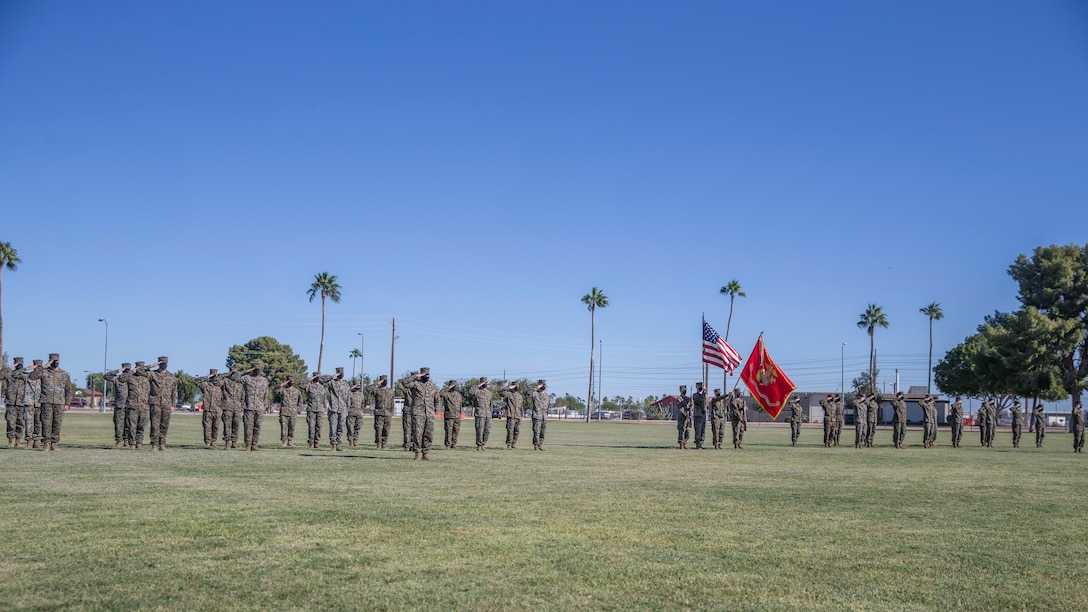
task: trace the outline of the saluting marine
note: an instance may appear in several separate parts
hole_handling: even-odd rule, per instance
[[[520,429],[520,422],[523,415],[523,398],[516,382],[509,384],[507,388],[502,392],[503,408],[503,414],[506,420],[506,445],[508,449],[515,449],[519,437]]]
[[[202,422],[204,433],[205,448],[215,448],[219,427],[222,422],[223,410],[223,395],[222,382],[218,374],[218,369],[210,368],[207,376],[195,379],[195,384],[202,394]]]
[[[293,379],[289,378],[277,386],[277,398],[280,404],[279,420],[281,433],[281,447],[293,447],[293,440],[297,419],[302,403],[302,393],[295,385]]]
[[[678,442],[680,449],[687,449],[687,442],[690,437],[692,408],[692,400],[687,394],[687,389],[686,385],[680,385],[679,389],[680,395],[677,399],[677,422]]]
[[[964,422],[964,410],[961,396],[956,396],[954,402],[950,405],[948,416],[951,428],[952,447],[957,448],[963,446],[961,442]]]
[[[893,411],[893,444],[895,448],[900,449],[904,448],[903,444],[905,435],[907,406],[903,392],[898,392],[892,403]]]
[[[376,383],[367,386],[366,388],[375,398],[374,418],[375,444],[377,449],[386,449],[391,422],[395,409],[395,397],[394,392],[388,385],[388,379],[387,375],[380,375]]]
[[[463,397],[455,380],[449,380],[439,395],[444,415],[444,446],[449,449],[456,448],[461,422],[461,413],[463,401]]]
[[[533,429],[533,437],[534,449],[540,451],[544,451],[543,444],[545,436],[547,423],[547,417],[551,399],[546,389],[546,380],[540,379],[535,390],[532,395],[533,407],[532,423]]]
[[[707,395],[704,389],[702,382],[696,382],[696,392],[692,396],[692,419],[694,427],[694,431],[695,449],[704,449],[707,418]]]
[[[477,387],[472,391],[474,406],[474,422],[476,445],[478,451],[485,451],[488,442],[491,426],[493,395],[488,386],[488,377],[480,377]]]
[[[730,419],[732,427],[734,444],[734,448],[738,449],[742,449],[743,437],[747,427],[747,420],[746,416],[747,404],[741,397],[741,393],[739,389],[733,389],[733,399],[730,405]]]
[[[791,428],[791,445],[796,447],[798,442],[801,431],[801,426],[804,421],[804,412],[799,398],[795,396],[791,396],[787,404],[790,409],[789,421]]]

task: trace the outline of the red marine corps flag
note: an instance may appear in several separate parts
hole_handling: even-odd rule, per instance
[[[748,387],[755,400],[773,419],[777,418],[789,396],[796,387],[786,374],[782,371],[768,354],[761,334],[740,376]]]

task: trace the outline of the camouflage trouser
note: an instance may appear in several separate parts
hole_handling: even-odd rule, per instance
[[[354,413],[349,413],[347,416],[345,426],[346,436],[351,443],[357,443],[364,418],[364,414]]]
[[[982,446],[986,446],[988,437],[987,430],[987,425],[985,419],[978,421],[979,430],[980,438],[980,443]]]
[[[491,426],[491,416],[478,415],[474,417],[476,445],[485,447],[488,442]]]
[[[131,435],[130,444],[134,445],[138,444],[142,445],[144,437],[144,433],[149,420],[149,408],[141,406],[137,406],[126,409],[126,417],[128,424],[128,428]]]
[[[120,442],[124,442],[127,440],[125,436],[126,409],[115,405],[113,409],[113,420],[115,436],[115,443]]]
[[[901,445],[903,443],[905,436],[905,427],[906,425],[905,420],[895,420],[893,423],[893,444],[897,446]]]
[[[868,418],[866,428],[866,443],[871,446],[874,444],[874,438],[877,427],[877,421],[874,414]]]
[[[521,418],[512,418],[508,416],[506,419],[506,428],[507,434],[506,439],[506,443],[511,446],[516,445],[519,436]]]
[[[694,431],[694,439],[696,446],[701,448],[703,446],[705,439],[706,426],[707,420],[705,414],[699,414],[697,413],[693,415]]]
[[[161,404],[157,405],[152,405],[150,409],[151,429],[151,441],[152,446],[165,444],[170,422],[172,411],[172,406],[168,404]]]
[[[961,443],[963,428],[963,420],[953,420],[951,424],[951,439],[953,447],[959,447]]]
[[[375,415],[374,418],[375,445],[379,447],[387,444],[391,421],[391,417],[386,415]]]
[[[342,412],[332,411],[330,410],[327,414],[329,425],[329,440],[331,445],[338,445],[342,443],[346,414]]]
[[[204,439],[205,445],[214,445],[217,439],[219,427],[223,416],[221,409],[204,410],[202,417],[202,422],[204,434]]]
[[[716,447],[722,447],[724,440],[724,435],[725,421],[724,417],[719,416],[715,417],[712,416],[711,424],[712,430],[712,445]]]
[[[24,426],[26,439],[37,441],[41,439],[41,415],[39,406],[24,406]]]
[[[63,419],[65,406],[62,404],[53,404],[43,403],[41,409],[42,437],[42,441],[46,442],[59,443],[60,439],[61,427]]]
[[[424,411],[414,411],[411,415],[411,450],[418,452],[429,453],[433,442],[434,424],[434,416],[428,414]]]
[[[10,440],[24,438],[25,424],[24,410],[22,406],[11,406],[6,409],[6,426],[7,438]]]
[[[444,418],[444,429],[445,431],[444,444],[447,448],[456,445],[461,423],[460,415],[458,414],[456,417]]]
[[[123,441],[130,446],[135,445],[133,424],[136,417],[134,416],[135,410],[133,407],[126,406],[124,410],[124,416]]]
[[[546,430],[547,421],[546,418],[538,418],[535,413],[532,419],[533,435],[533,441],[534,445],[542,445],[544,441]]]
[[[281,434],[281,443],[288,443],[293,441],[294,433],[297,417],[297,415],[291,414],[284,414],[281,412],[279,419]]]
[[[833,423],[833,436],[832,445],[839,446],[843,424],[841,412],[836,412]]]
[[[225,448],[229,448],[231,444],[236,444],[239,436],[239,431],[242,425],[242,410],[233,410],[223,409],[222,414],[222,419],[223,437],[225,444]]]
[[[255,446],[259,444],[259,438],[263,416],[262,410],[243,410],[244,441],[247,447],[251,445]]]
[[[736,446],[742,444],[747,424],[739,418],[731,418],[731,423],[733,435],[733,442]]]
[[[1018,446],[1020,442],[1022,433],[1022,424],[1014,421],[1012,425],[1012,439],[1014,446]]]
[[[930,443],[936,440],[936,423],[931,420],[925,420],[923,424],[923,438],[925,443]]]
[[[402,428],[404,444],[403,445],[403,449],[411,450],[412,413],[410,409],[406,406],[402,410]]]
[[[1084,441],[1085,431],[1083,427],[1075,427],[1073,430],[1073,447],[1076,452],[1082,449],[1084,445]]]
[[[316,445],[320,443],[322,424],[326,415],[318,412],[308,410],[306,414],[307,418],[308,434],[308,442],[310,446]]]
[[[801,431],[801,421],[797,420],[798,421],[790,421],[791,431],[791,443],[795,445],[799,438]]]
[[[690,421],[682,416],[678,416],[677,426],[678,444],[685,444],[690,437],[691,429]]]
[[[823,439],[825,446],[834,444],[835,428],[834,416],[825,412],[823,426]]]
[[[1038,426],[1037,424],[1035,434],[1036,432],[1036,444],[1041,447],[1043,444],[1043,440],[1045,436],[1045,426]]]

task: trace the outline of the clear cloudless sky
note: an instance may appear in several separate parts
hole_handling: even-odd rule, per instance
[[[327,270],[342,283],[342,302],[328,305],[324,370],[351,365],[348,353],[365,339],[365,371],[372,376],[390,371],[391,318],[397,321],[396,375],[426,364],[440,381],[473,376],[547,378],[552,392],[586,397],[591,319],[580,298],[596,285],[611,302],[596,316],[605,397],[661,395],[700,379],[700,315],[725,335],[729,304],[718,288],[736,278],[748,295],[736,301],[729,340],[745,358],[759,335],[801,390],[831,391],[866,367],[869,337],[855,324],[869,302],[883,306],[891,325],[875,334],[882,382],[925,385],[929,324],[918,308],[939,301],[946,317],[934,325],[935,362],[995,310],[1016,310],[1016,287],[1005,271],[1017,255],[1044,244],[1088,243],[1088,5],[1074,0],[889,1],[525,2],[92,2],[0,0],[0,241],[10,241],[23,261],[16,272],[3,271],[4,351],[30,359],[58,351],[76,381],[103,367],[105,319],[109,321],[109,366],[169,354],[172,368],[197,373],[223,366],[227,348],[265,334],[288,344],[315,368],[321,308],[305,296],[315,274]]]

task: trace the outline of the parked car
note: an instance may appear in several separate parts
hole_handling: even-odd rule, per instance
[[[72,398],[69,403],[69,407],[85,407],[87,404],[87,399],[82,397],[78,397],[76,398]]]

